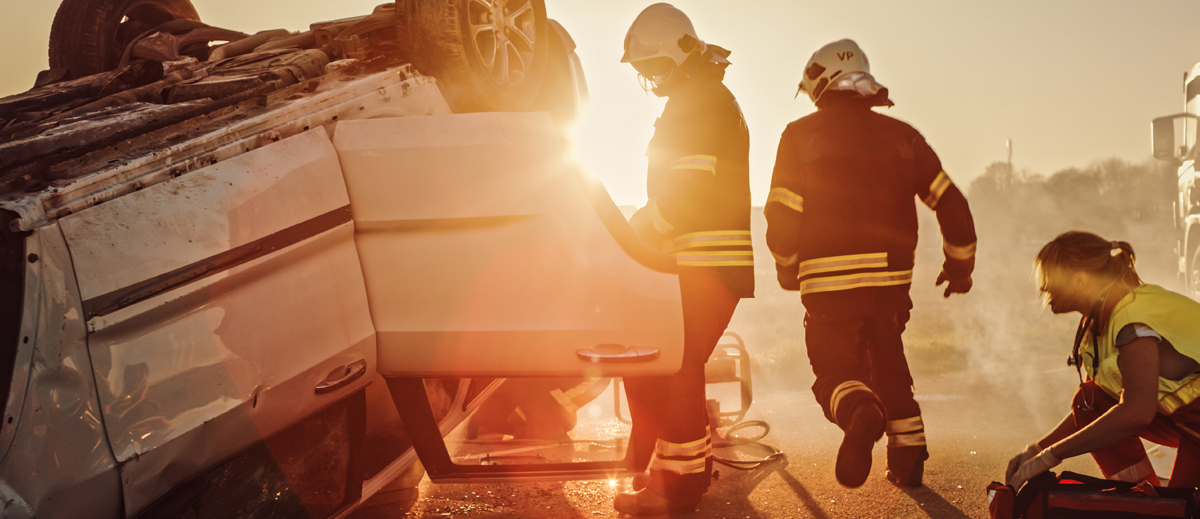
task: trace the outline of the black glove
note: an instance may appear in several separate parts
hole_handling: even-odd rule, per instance
[[[783,289],[791,291],[800,291],[800,281],[798,278],[798,265],[788,266],[784,266],[776,263],[777,277],[779,284]]]
[[[939,286],[946,282],[948,284],[944,292],[944,297],[947,298],[952,294],[965,294],[969,292],[973,286],[973,282],[970,276],[960,279],[952,279],[944,269],[938,276],[935,286]]]

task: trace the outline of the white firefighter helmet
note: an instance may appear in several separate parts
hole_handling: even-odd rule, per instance
[[[702,52],[707,46],[699,38],[690,20],[682,11],[667,3],[659,3],[648,6],[640,13],[631,25],[624,40],[624,54],[620,61],[632,64],[639,74],[657,84],[661,84],[671,73],[684,63],[691,54],[698,51]]]
[[[879,84],[870,73],[869,62],[865,54],[853,40],[844,39],[826,45],[815,52],[806,64],[797,94],[801,91],[806,92],[814,103],[818,102],[824,93],[831,90],[854,91],[864,97],[873,97],[881,91],[885,92],[882,100],[883,104],[892,105],[886,98],[886,88]]]

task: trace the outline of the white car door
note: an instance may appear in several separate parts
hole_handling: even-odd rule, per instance
[[[275,514],[303,513],[322,518],[357,500],[362,485],[352,446],[362,434],[362,390],[375,370],[375,334],[368,313],[350,209],[337,156],[323,127],[317,128],[61,218],[61,224],[77,273],[88,326],[88,341],[109,436],[121,473],[127,515],[133,516],[153,506],[199,507],[198,518],[222,514],[224,505],[254,516],[254,502]]]
[[[673,258],[648,249],[635,235],[602,186],[567,162],[559,132],[547,113],[480,113],[347,121],[339,122],[334,140],[348,189],[372,320],[378,335],[379,373],[387,377],[409,433],[430,476],[436,480],[527,477],[601,477],[625,466],[623,461],[578,465],[553,463],[527,467],[466,465],[450,459],[420,380],[433,377],[614,377],[670,374],[681,368],[683,336],[679,287]]]

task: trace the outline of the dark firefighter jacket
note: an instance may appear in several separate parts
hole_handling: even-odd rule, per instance
[[[782,287],[800,291],[807,311],[814,314],[906,310],[912,307],[909,295],[917,236],[916,199],[935,211],[943,236],[944,270],[951,279],[966,279],[973,272],[976,240],[972,217],[966,199],[945,173],[936,154],[915,129],[905,123],[872,111],[866,103],[852,99],[839,99],[816,112],[789,124],[781,138],[765,213],[768,223],[767,242],[775,259]]]
[[[754,286],[750,223],[750,196],[748,171],[749,135],[740,108],[732,94],[723,84],[724,67],[706,62],[697,73],[670,86],[667,102],[662,115],[655,124],[655,132],[648,149],[648,203],[631,218],[631,222],[647,242],[666,253],[675,255],[680,268],[714,268],[729,285],[734,294],[743,298],[753,297]]]

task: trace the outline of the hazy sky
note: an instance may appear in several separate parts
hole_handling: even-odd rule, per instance
[[[778,139],[785,124],[814,110],[807,98],[793,99],[802,67],[816,47],[841,38],[855,39],[869,56],[875,77],[890,89],[897,106],[884,112],[918,127],[942,158],[947,173],[964,186],[991,162],[1005,159],[1005,139],[1013,138],[1015,166],[1046,173],[1108,157],[1139,161],[1149,157],[1149,120],[1182,110],[1181,74],[1200,58],[1200,2],[1193,0],[1118,1],[1105,0],[966,2],[952,0],[823,2],[784,0],[727,1],[677,0],[673,3],[690,15],[702,39],[733,50],[726,82],[739,100],[752,133],[752,191],[756,205],[764,202]],[[626,0],[547,0],[549,16],[560,21],[575,37],[591,91],[591,109],[578,128],[576,152],[581,162],[603,179],[618,204],[641,204],[645,199],[645,149],[663,102],[642,92],[630,66],[619,63],[623,35],[638,12],[651,2]],[[276,28],[305,29],[309,23],[369,13],[378,0],[307,1],[303,0],[193,0],[204,22],[247,32]],[[50,0],[0,0],[0,48],[4,49],[0,96],[27,90],[37,71],[46,68],[46,43],[57,2]]]

